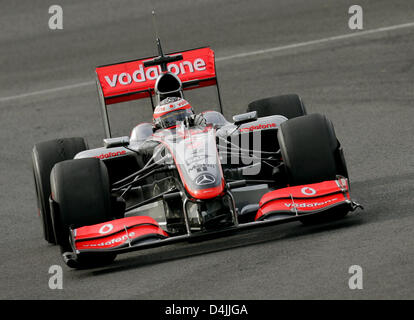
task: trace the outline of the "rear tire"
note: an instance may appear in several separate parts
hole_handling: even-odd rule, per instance
[[[110,186],[108,173],[105,164],[98,159],[91,158],[84,159],[70,160],[58,163],[54,167],[51,174],[51,188],[52,196],[56,208],[53,212],[52,217],[55,235],[57,242],[62,247],[62,252],[73,251],[69,242],[69,228],[73,229],[88,225],[92,225],[112,220]],[[76,267],[80,268],[110,263],[115,259],[116,254],[98,255],[88,254],[84,254],[78,262]]]
[[[56,163],[73,158],[78,153],[88,149],[86,141],[82,138],[67,138],[63,139],[57,139],[36,144],[33,149],[32,154],[32,166],[36,191],[37,206],[39,215],[42,221],[42,223],[44,238],[48,243],[57,244],[54,236],[49,203],[49,197],[51,193],[50,182],[50,174],[53,167]]]
[[[337,156],[340,145],[336,137],[332,123],[325,116],[318,114],[311,114],[303,117],[292,119],[282,123],[278,135],[278,140],[280,145],[281,153],[285,166],[288,183],[291,186],[316,183],[328,180],[334,180],[338,174],[341,174],[344,164]],[[334,220],[344,217],[348,212],[339,211],[325,216],[322,214],[301,219],[301,223],[310,224]]]
[[[296,94],[287,94],[289,95],[284,95],[261,99],[252,102],[248,105],[247,112],[256,111],[258,117],[264,117],[274,115],[280,115],[284,116],[288,119],[290,119],[305,115],[307,114],[305,107],[300,97]]]

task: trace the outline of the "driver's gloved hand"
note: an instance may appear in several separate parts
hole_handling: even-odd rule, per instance
[[[196,116],[195,114],[194,121],[194,126],[200,126],[205,127],[206,125],[206,120],[202,114],[197,114]]]
[[[185,124],[187,127],[202,126],[206,126],[206,119],[200,114],[195,114],[190,116],[185,119]]]

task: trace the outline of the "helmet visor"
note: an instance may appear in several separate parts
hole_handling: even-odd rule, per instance
[[[170,112],[159,117],[158,121],[162,128],[170,128],[176,126],[178,121],[184,121],[185,118],[193,114],[193,112],[191,108],[187,108],[185,109],[181,109]]]

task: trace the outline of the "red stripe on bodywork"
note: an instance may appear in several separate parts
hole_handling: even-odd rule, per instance
[[[216,197],[222,194],[224,190],[225,184],[224,178],[223,180],[222,178],[222,183],[218,186],[210,188],[195,190],[190,189],[184,182],[185,187],[189,194],[196,199],[203,199],[201,200],[210,199]]]

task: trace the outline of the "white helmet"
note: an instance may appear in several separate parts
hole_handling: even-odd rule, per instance
[[[155,108],[153,116],[153,121],[156,128],[165,128],[163,129],[173,128],[176,126],[178,121],[184,121],[188,117],[194,115],[194,111],[191,105],[185,99],[177,97],[169,97],[161,101],[159,105]]]

